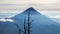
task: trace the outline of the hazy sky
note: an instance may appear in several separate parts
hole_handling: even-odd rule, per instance
[[[0,0],[0,9],[8,9],[12,10],[10,9],[18,10],[22,10],[26,8],[27,7],[33,6],[34,7],[40,10],[60,10],[60,0]]]
[[[28,8],[28,7],[32,7],[36,9],[37,10],[41,11],[42,14],[46,14],[48,16],[52,18],[55,18],[60,19],[60,0],[0,0],[0,16],[2,12],[3,13],[17,13],[22,11]]]

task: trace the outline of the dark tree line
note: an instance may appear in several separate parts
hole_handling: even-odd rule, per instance
[[[31,34],[31,24],[33,21],[32,19],[31,21],[30,15],[31,15],[29,11],[28,14],[28,18],[26,22],[26,15],[24,18],[24,31],[21,30],[23,29],[20,29],[21,28],[17,25],[19,24],[14,24],[18,27],[16,28],[19,28],[19,29],[18,33],[19,34],[23,33],[26,34]]]

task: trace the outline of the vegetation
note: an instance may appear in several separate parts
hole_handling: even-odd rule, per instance
[[[19,32],[18,30],[19,33],[17,34],[21,34],[22,31],[24,34],[31,34],[31,24],[33,21],[34,20],[31,21],[30,18],[31,20],[30,15],[31,15],[29,11],[28,13],[28,18],[26,22],[26,15],[24,18],[24,30],[23,32],[21,28],[20,30],[20,28],[16,23],[17,28],[19,28]]]

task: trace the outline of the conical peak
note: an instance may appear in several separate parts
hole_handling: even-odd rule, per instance
[[[36,10],[32,7],[31,7],[26,10]]]
[[[26,10],[24,11],[31,11],[29,12],[33,11],[37,11],[32,7],[31,7]]]
[[[33,8],[31,7],[29,8],[22,13],[27,14],[29,12],[33,15],[39,14],[41,13],[37,12],[38,11]]]
[[[30,14],[31,15],[39,15],[37,14],[42,15],[38,12],[36,12],[38,11],[31,7],[25,10],[21,13],[20,13],[13,17],[14,18],[18,17],[22,15],[28,15],[29,12]]]

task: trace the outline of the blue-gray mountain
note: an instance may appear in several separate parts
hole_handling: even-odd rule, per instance
[[[28,12],[30,12],[30,20],[35,20],[32,22],[31,29],[31,34],[60,34],[60,24],[56,23],[58,22],[53,21],[49,18],[46,16],[41,14],[34,9],[34,8],[31,7],[29,8],[23,12],[13,17],[12,19],[16,21],[13,23],[8,23],[10,22],[4,23],[1,24],[0,22],[1,26],[0,24],[0,34],[18,34],[18,30],[20,30],[16,27],[17,26],[13,24],[18,24],[21,29],[23,30],[24,19],[26,15],[26,22],[28,18]],[[11,33],[11,31],[12,31],[12,32]],[[3,32],[5,33],[2,33]],[[23,34],[23,33],[22,32],[22,34]]]

